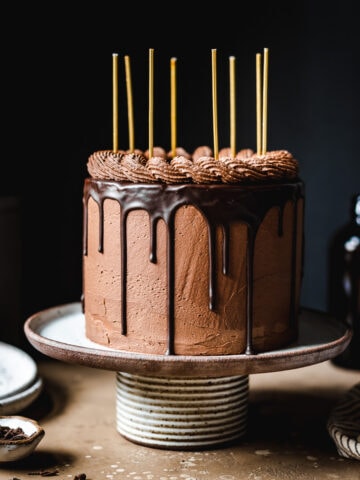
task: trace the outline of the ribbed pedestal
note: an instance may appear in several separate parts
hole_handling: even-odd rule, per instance
[[[116,400],[116,409],[117,431],[130,441],[147,446],[168,449],[195,449],[218,446],[240,438],[246,433],[248,402],[248,375],[207,378],[200,378],[174,377],[168,378],[136,375],[117,371],[116,380],[117,395]]]

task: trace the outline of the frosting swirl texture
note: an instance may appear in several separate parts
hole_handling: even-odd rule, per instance
[[[103,150],[97,151],[90,155],[87,164],[88,172],[92,178],[137,183],[163,183],[168,184],[191,183],[201,184],[222,183],[228,184],[241,183],[262,183],[296,179],[299,173],[298,162],[287,150],[275,150],[259,156],[250,149],[244,149],[239,151],[234,158],[230,156],[229,148],[221,150],[218,159],[213,158],[210,147],[198,147],[191,156],[181,149],[175,157],[159,155],[148,158],[148,154],[138,151],[131,153],[121,151]]]

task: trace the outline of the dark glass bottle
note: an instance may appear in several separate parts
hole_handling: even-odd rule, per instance
[[[349,345],[344,352],[332,360],[335,364],[347,368],[360,369],[360,192],[351,197],[350,218],[346,224],[336,231],[330,243],[329,254],[329,274],[328,301],[329,313],[336,317],[340,321],[344,323],[352,329],[353,335]]]

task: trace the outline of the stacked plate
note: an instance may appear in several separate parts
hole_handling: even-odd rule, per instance
[[[39,377],[36,363],[27,353],[16,347],[6,343],[0,342],[0,416],[9,415],[13,415],[23,410],[31,404],[39,395],[42,389],[43,385],[42,379]]]

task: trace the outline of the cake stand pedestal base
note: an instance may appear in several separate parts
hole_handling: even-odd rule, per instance
[[[116,377],[117,394],[116,399],[116,411],[117,431],[129,440],[145,446],[170,449],[198,449],[219,446],[240,438],[246,433],[248,402],[248,375],[208,378],[200,378],[174,377],[170,378],[136,375],[123,372],[117,372]]]

